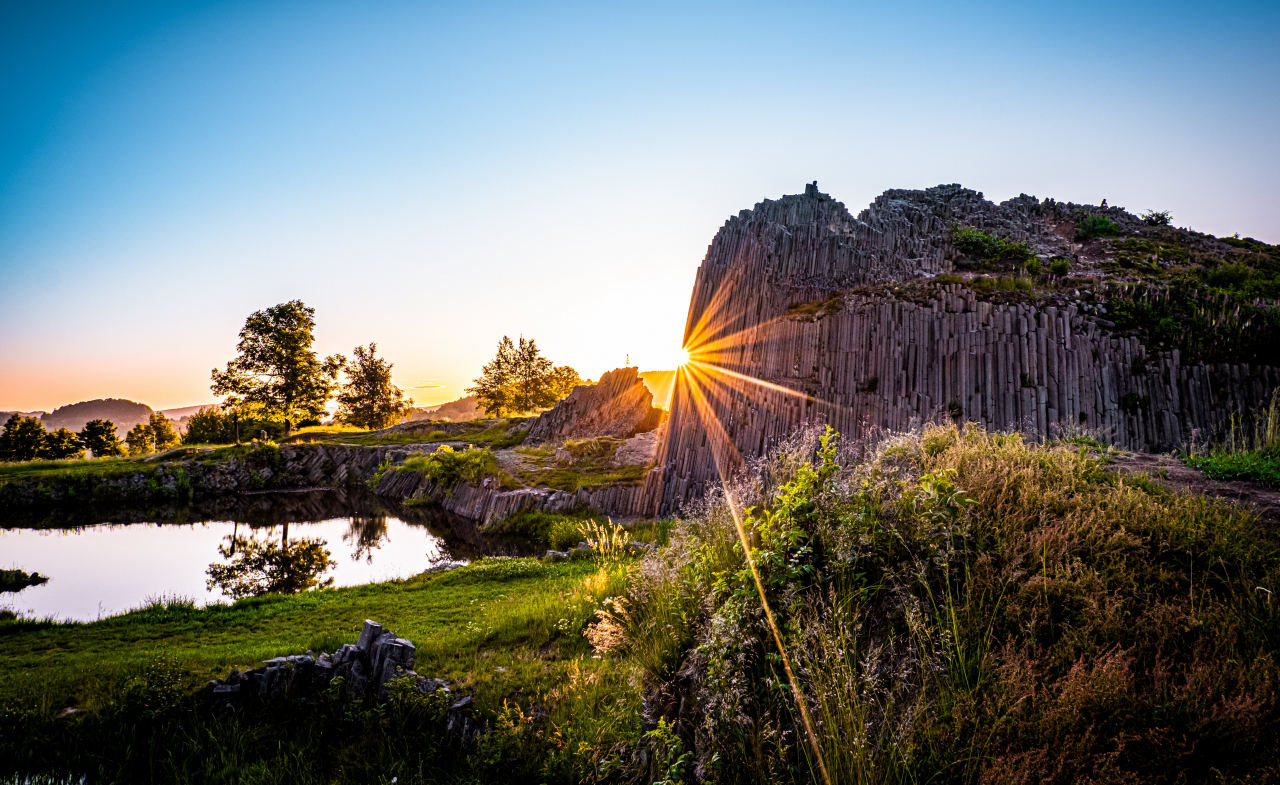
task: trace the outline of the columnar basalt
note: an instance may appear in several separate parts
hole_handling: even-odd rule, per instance
[[[1080,303],[984,302],[968,286],[928,284],[961,260],[949,231],[953,225],[971,226],[1027,245],[1028,252],[1045,259],[1071,256],[1072,242],[1054,229],[1061,206],[1025,196],[997,205],[958,185],[885,193],[857,217],[812,185],[802,194],[766,201],[728,220],[713,241],[697,274],[684,338],[693,360],[678,373],[669,423],[644,495],[652,514],[667,514],[701,493],[739,460],[756,456],[802,423],[826,423],[854,438],[872,428],[900,430],[927,419],[953,418],[999,429],[1019,429],[1041,438],[1063,429],[1087,429],[1128,450],[1161,451],[1184,445],[1197,429],[1208,434],[1233,414],[1261,406],[1280,383],[1276,368],[1185,363],[1177,351],[1153,352]],[[1139,222],[1121,209],[1102,208],[1122,226]],[[895,285],[912,281],[913,297],[895,295]]]

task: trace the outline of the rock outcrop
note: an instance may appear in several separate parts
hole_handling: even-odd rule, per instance
[[[415,647],[410,641],[396,636],[376,621],[366,620],[356,643],[344,645],[332,653],[281,656],[263,662],[262,667],[243,671],[233,669],[226,680],[210,680],[208,687],[214,697],[228,702],[252,695],[268,699],[297,698],[309,700],[341,679],[341,698],[350,702],[386,701],[392,681],[411,679],[410,685],[420,693],[451,695],[446,681],[420,676],[414,671]],[[481,731],[473,718],[472,697],[467,696],[452,702],[446,720],[446,732],[453,742],[468,746],[473,743]]]
[[[571,394],[530,423],[527,441],[531,443],[552,442],[573,438],[585,438],[607,436],[627,439],[638,433],[655,429],[661,421],[662,410],[653,406],[653,395],[640,378],[638,369],[629,366],[605,373],[595,385],[577,385]]]
[[[649,514],[669,514],[714,483],[725,468],[762,453],[801,424],[825,422],[852,438],[875,428],[906,429],[914,422],[942,418],[974,421],[996,429],[1016,428],[1044,438],[1059,429],[1086,428],[1126,450],[1157,451],[1183,445],[1197,428],[1208,434],[1235,413],[1258,409],[1280,382],[1280,372],[1268,366],[1187,364],[1177,351],[1153,352],[1132,335],[1118,334],[1098,309],[1066,295],[1001,303],[980,300],[972,288],[927,283],[963,261],[948,230],[955,222],[1026,244],[1035,256],[1079,260],[1080,249],[1060,227],[1082,208],[1022,196],[997,205],[956,184],[918,191],[887,191],[856,218],[813,184],[802,194],[762,202],[730,219],[716,235],[696,276],[684,340],[694,362],[678,371],[667,430],[644,494]],[[1141,220],[1117,208],[1088,208],[1126,231],[1141,231]],[[897,284],[914,280],[914,296],[900,295]],[[1189,243],[1209,242],[1188,233]]]

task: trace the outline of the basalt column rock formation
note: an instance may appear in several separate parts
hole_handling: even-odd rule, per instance
[[[531,423],[527,439],[532,443],[604,436],[628,439],[638,433],[654,430],[659,424],[663,410],[653,406],[653,396],[640,378],[637,367],[625,367],[606,372],[595,385],[579,385],[564,399]]]
[[[737,461],[759,455],[802,423],[826,423],[854,438],[872,428],[905,429],[922,420],[952,418],[1043,437],[1063,428],[1087,428],[1126,450],[1157,451],[1184,445],[1195,429],[1215,430],[1232,414],[1261,406],[1280,382],[1276,368],[1185,363],[1177,351],[1153,351],[1071,296],[1068,278],[1056,284],[1053,296],[1031,295],[1000,302],[960,283],[936,284],[935,276],[952,273],[963,256],[954,246],[952,226],[969,226],[1021,244],[1039,259],[1077,258],[1079,249],[1057,221],[1061,205],[1025,195],[998,205],[959,185],[885,193],[857,217],[811,184],[803,194],[764,201],[728,220],[715,237],[697,274],[684,337],[692,359],[677,375],[669,422],[645,493],[651,514],[668,514],[703,491]],[[1099,208],[1122,228],[1142,222],[1120,209]]]

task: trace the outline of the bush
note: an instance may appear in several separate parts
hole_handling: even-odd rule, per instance
[[[992,263],[1006,261],[1021,265],[1034,257],[1030,249],[1025,243],[992,235],[972,227],[962,227],[955,223],[950,230],[950,237],[956,249],[962,253],[980,258],[984,262]]]
[[[1055,258],[1050,263],[1050,271],[1054,276],[1064,277],[1070,272],[1070,263],[1068,259],[1064,258]]]
[[[1146,225],[1154,227],[1171,225],[1171,213],[1168,211],[1160,211],[1148,210],[1142,214],[1141,219]]]
[[[456,451],[448,445],[441,445],[434,454],[410,457],[399,470],[423,473],[442,489],[449,489],[463,481],[476,486],[480,485],[486,477],[505,477],[492,452],[486,448],[475,449],[474,446],[464,451]]]
[[[1075,235],[1077,240],[1085,241],[1099,237],[1119,235],[1120,227],[1104,215],[1090,214],[1077,223]]]
[[[1032,259],[1026,263],[1026,270],[1029,275],[1034,276],[1039,276],[1042,271],[1042,263],[1037,259]]]

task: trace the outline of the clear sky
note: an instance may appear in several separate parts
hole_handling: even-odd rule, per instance
[[[714,233],[729,215],[813,182],[857,212],[883,190],[959,182],[998,200],[1024,192],[1042,197],[1172,211],[1177,225],[1280,243],[1280,3],[1167,2],[1117,3],[676,3],[178,2],[0,1],[0,409],[44,409],[95,397],[125,397],[163,409],[211,401],[209,371],[233,357],[237,332],[250,312],[297,297],[317,309],[317,350],[326,355],[372,341],[395,366],[395,380],[423,405],[457,399],[504,334],[534,336],[546,355],[593,378],[630,358],[645,370],[675,366],[695,271]]]

